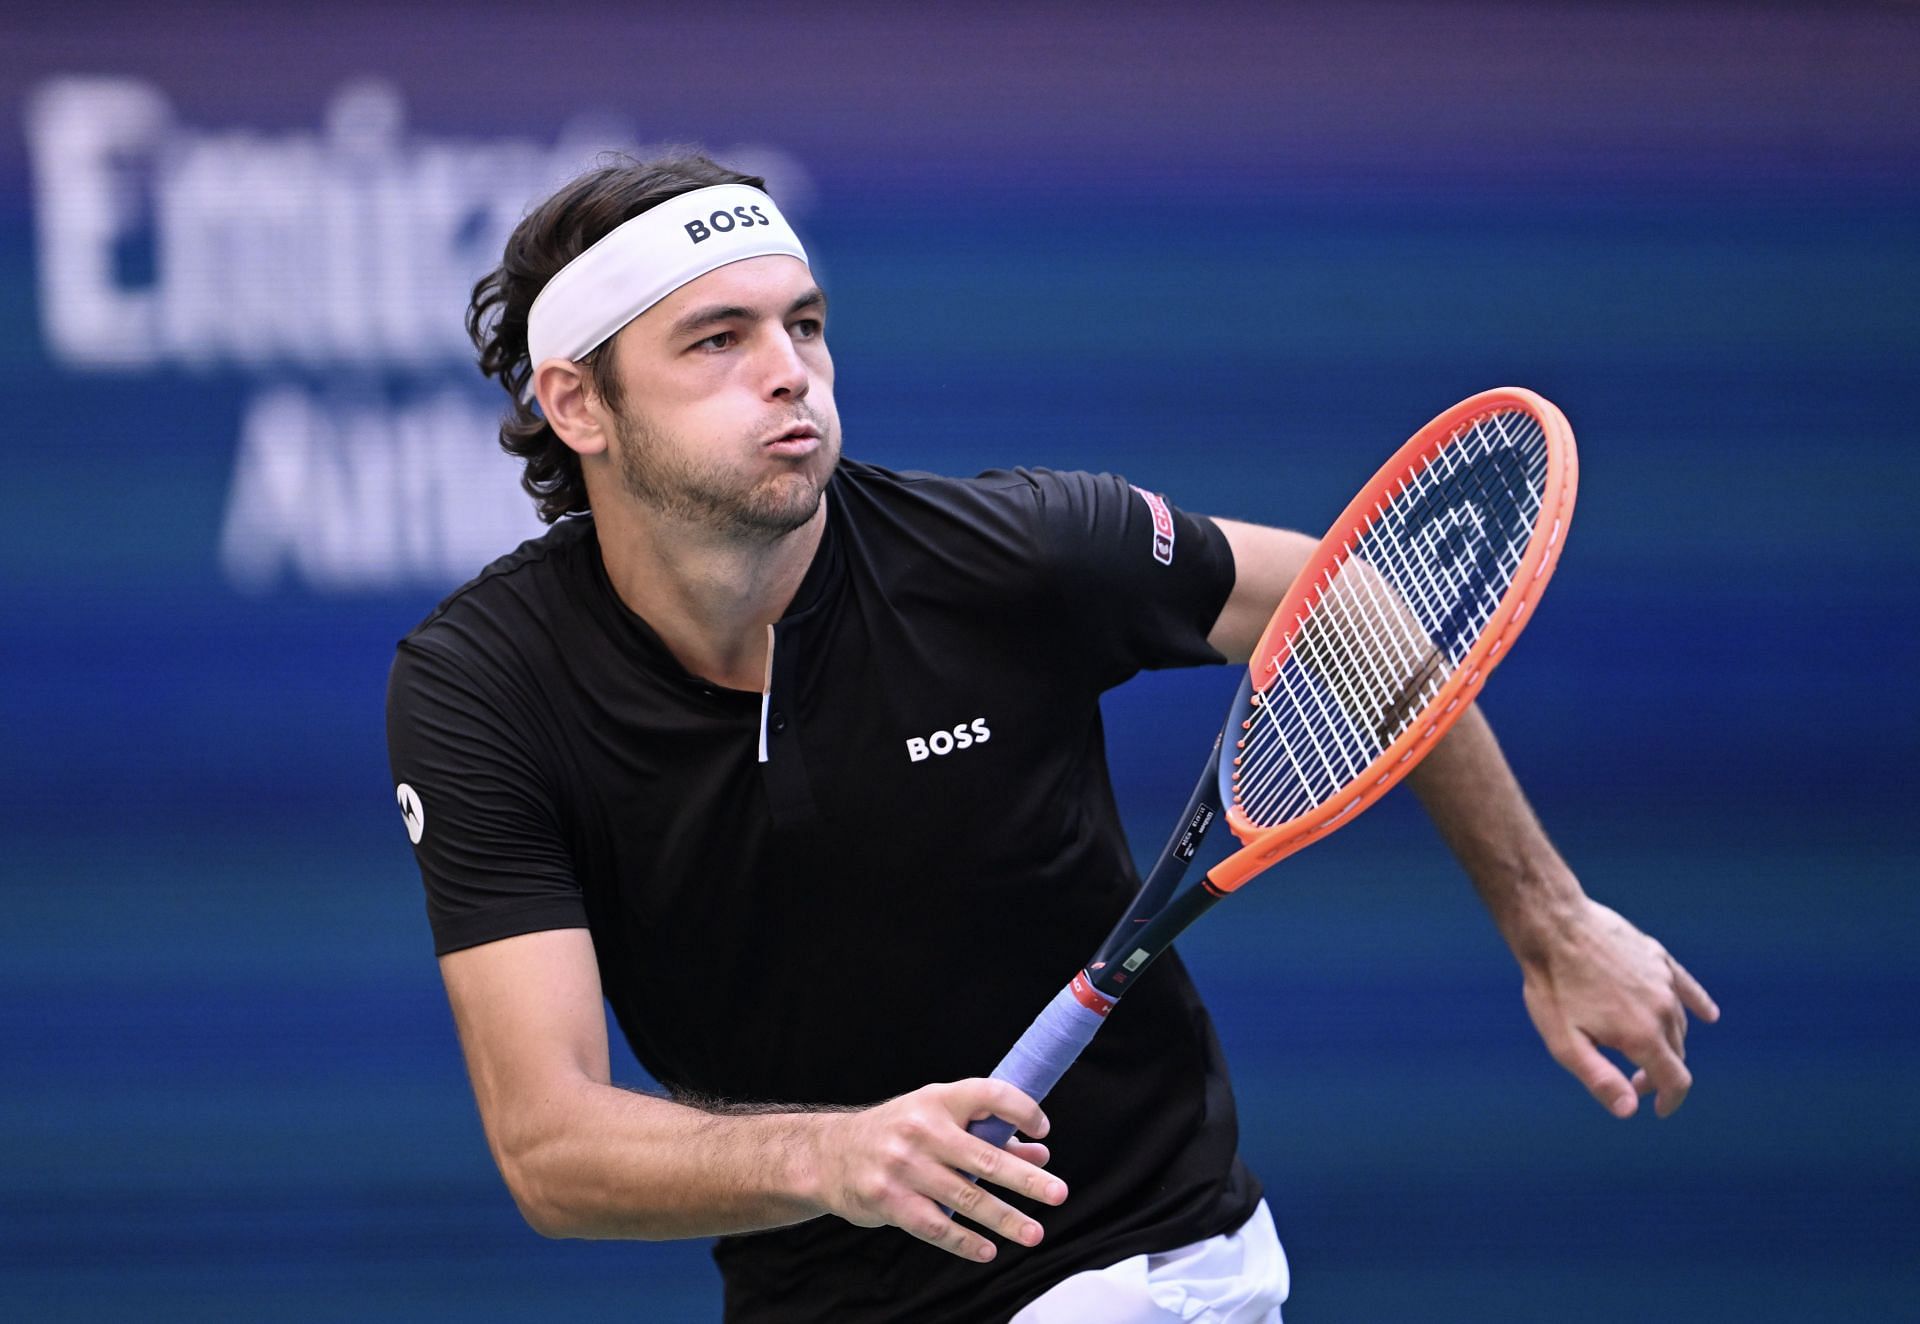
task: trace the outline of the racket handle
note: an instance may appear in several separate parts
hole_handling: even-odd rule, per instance
[[[1106,1011],[1092,1009],[1081,1000],[1075,985],[1087,986],[1084,973],[1051,1000],[991,1073],[993,1078],[1011,1083],[1037,1101],[1043,1100],[1104,1023]],[[967,1131],[997,1148],[1003,1146],[1015,1130],[1015,1125],[996,1116],[971,1123]],[[1089,986],[1089,1000],[1104,1001]]]

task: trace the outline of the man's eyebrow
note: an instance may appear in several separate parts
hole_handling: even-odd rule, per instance
[[[724,305],[697,309],[683,316],[674,323],[668,335],[672,339],[677,340],[694,331],[714,323],[749,318],[753,315],[750,309],[737,305]]]
[[[676,321],[669,332],[669,339],[676,340],[714,323],[754,318],[755,310],[739,305],[716,305],[691,311]],[[798,296],[786,309],[785,316],[790,317],[803,310],[816,309],[825,312],[827,297],[822,289],[816,286]]]

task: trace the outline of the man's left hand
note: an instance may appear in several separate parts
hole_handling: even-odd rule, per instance
[[[1527,1010],[1552,1055],[1618,1118],[1630,1117],[1637,1109],[1639,1095],[1654,1093],[1657,1116],[1668,1117],[1684,1102],[1693,1080],[1684,1060],[1688,1010],[1709,1024],[1719,1019],[1719,1009],[1703,987],[1658,943],[1614,911],[1583,896],[1570,909],[1516,951],[1524,974],[1523,993]],[[1598,1048],[1618,1050],[1639,1067],[1630,1081]]]

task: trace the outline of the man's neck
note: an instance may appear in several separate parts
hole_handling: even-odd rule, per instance
[[[793,599],[818,548],[826,524],[825,496],[809,522],[772,541],[745,542],[715,534],[713,530],[671,521],[623,503],[595,514],[597,536],[609,580],[623,603],[646,621],[688,672],[734,690],[760,691],[764,683],[769,626],[779,619]]]

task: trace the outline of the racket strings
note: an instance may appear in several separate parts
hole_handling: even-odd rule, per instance
[[[1245,722],[1233,776],[1235,801],[1253,822],[1269,826],[1298,817],[1337,796],[1417,722],[1483,633],[1526,553],[1544,498],[1548,446],[1540,423],[1522,410],[1500,410],[1464,424],[1428,462],[1407,474],[1342,548],[1286,634],[1283,660]]]
[[[1444,621],[1449,611],[1477,587],[1483,609],[1467,627],[1446,631],[1450,661],[1457,664],[1477,639],[1523,556],[1543,498],[1546,463],[1545,437],[1538,424],[1527,418],[1528,433],[1509,434],[1505,420],[1498,415],[1487,421],[1509,449],[1521,451],[1527,464],[1522,491],[1515,493],[1503,466],[1458,460],[1455,445],[1443,453],[1445,496],[1474,523],[1495,551],[1493,563],[1484,567],[1467,566],[1463,557],[1450,562],[1431,557],[1415,561],[1402,539],[1362,537],[1359,552],[1388,564],[1396,588],[1406,594],[1429,619]],[[1481,512],[1521,519],[1517,526],[1509,524],[1509,537],[1494,542]],[[1499,483],[1497,492],[1488,483]]]

